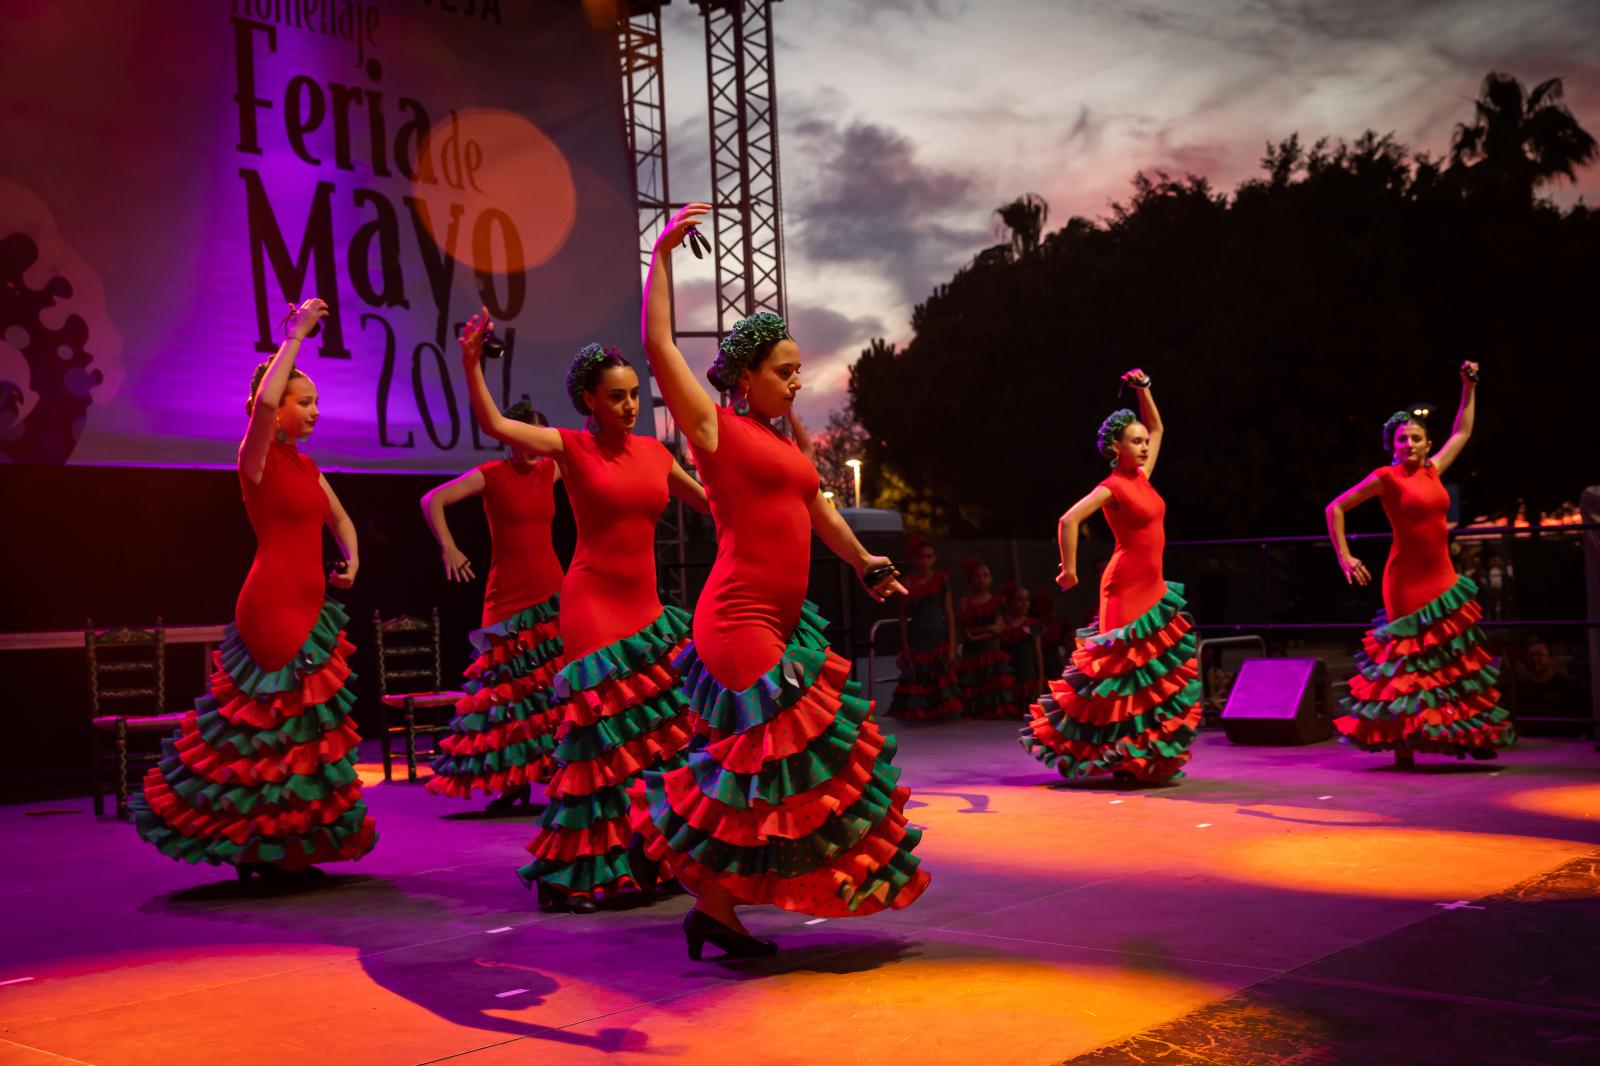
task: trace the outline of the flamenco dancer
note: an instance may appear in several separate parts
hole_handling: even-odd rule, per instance
[[[1350,552],[1345,533],[1344,513],[1374,496],[1379,497],[1394,534],[1383,576],[1384,607],[1363,639],[1364,653],[1357,656],[1359,675],[1351,679],[1345,714],[1334,722],[1347,741],[1368,751],[1393,750],[1397,767],[1412,769],[1416,751],[1489,759],[1516,740],[1507,709],[1498,705],[1498,662],[1484,648],[1474,581],[1455,572],[1448,551],[1447,518],[1449,498],[1440,478],[1465,447],[1473,429],[1478,364],[1469,361],[1461,364],[1462,394],[1451,435],[1433,457],[1425,423],[1409,411],[1396,412],[1384,425],[1384,440],[1393,458],[1328,504],[1325,517],[1345,580],[1365,587],[1371,579],[1366,566]]]
[[[957,664],[964,718],[1018,720],[1023,716],[1020,696],[1007,652],[1000,644],[1004,626],[1000,619],[1004,601],[992,593],[992,573],[986,563],[975,557],[967,560],[964,569],[971,593],[961,598],[958,605],[958,621],[962,630],[961,654]]]
[[[683,924],[690,959],[700,960],[706,940],[736,958],[771,954],[777,945],[748,935],[733,908],[764,903],[826,918],[863,915],[912,903],[929,883],[912,852],[921,837],[902,813],[910,793],[897,785],[893,740],[883,737],[843,658],[832,653],[822,631],[826,623],[805,600],[811,532],[854,567],[874,596],[903,591],[887,559],[869,554],[821,493],[817,471],[771,423],[788,411],[799,388],[799,352],[779,316],[763,312],[741,320],[724,340],[707,378],[733,401],[720,407],[697,382],[671,337],[670,254],[711,207],[692,203],[677,214],[657,240],[642,313],[645,348],[668,407],[691,444],[718,529],[718,554],[694,615],[694,641],[679,659],[697,732],[684,767],[644,774],[636,818],[651,857],[661,858],[698,898]]]
[[[1165,502],[1150,483],[1164,433],[1147,375],[1135,368],[1121,378],[1139,392],[1140,416],[1125,408],[1111,414],[1099,429],[1100,453],[1112,463],[1112,473],[1063,515],[1057,528],[1062,561],[1056,582],[1064,591],[1077,585],[1077,549],[1080,524],[1102,508],[1117,544],[1101,580],[1098,620],[1077,633],[1077,646],[1063,675],[1029,710],[1029,722],[1020,735],[1023,749],[1068,779],[1106,773],[1121,783],[1160,784],[1181,776],[1201,715],[1196,638],[1179,612],[1184,605],[1181,585],[1162,579]]]
[[[257,366],[246,405],[250,420],[237,457],[244,505],[258,542],[252,566],[237,599],[235,621],[227,626],[209,689],[163,746],[165,757],[145,777],[143,794],[129,799],[138,834],[174,860],[235,865],[239,878],[320,875],[313,863],[360,859],[378,838],[354,768],[359,737],[349,717],[356,700],[348,687],[353,647],[345,638],[346,613],[324,593],[321,526],[329,525],[345,559],[325,580],[339,589],[352,587],[359,565],[356,529],[314,461],[296,448],[319,420],[316,385],[294,365],[300,345],[328,312],[323,300],[313,298],[291,311],[287,338],[270,362]]]
[[[578,544],[560,590],[559,624],[563,663],[551,682],[561,717],[540,831],[527,848],[535,858],[517,871],[526,886],[538,885],[540,905],[593,913],[598,898],[633,889],[651,895],[656,887],[655,863],[637,871],[630,857],[628,782],[642,769],[676,764],[691,732],[683,717],[687,704],[671,662],[688,640],[689,614],[658,600],[654,542],[656,524],[671,495],[704,513],[705,494],[659,441],[633,433],[639,409],[639,376],[619,353],[592,343],[575,356],[567,377],[568,397],[588,422],[585,430],[559,429],[510,420],[497,411],[481,370],[482,342],[492,328],[486,309],[469,321],[460,341],[474,415],[483,431],[517,449],[552,459],[560,470],[575,517]]]
[[[454,540],[445,515],[447,505],[481,496],[491,536],[491,558],[480,628],[468,637],[477,656],[465,673],[464,698],[460,700],[427,788],[437,794],[467,799],[475,791],[498,796],[487,805],[491,812],[510,810],[516,803],[531,804],[531,784],[548,779],[561,712],[551,708],[549,686],[560,663],[559,594],[564,574],[551,542],[551,525],[555,512],[554,485],[561,477],[556,462],[515,446],[510,458],[488,461],[423,495],[420,506],[439,547],[448,581],[474,581],[473,565]],[[545,428],[549,421],[525,400],[507,409],[506,418]]]
[[[947,572],[934,570],[936,549],[914,533],[908,539],[913,570],[904,581],[908,593],[898,601],[902,642],[901,673],[887,714],[908,719],[941,719],[961,714],[960,688],[956,676],[956,624]]]
[[[1017,690],[1022,698],[1031,699],[1041,691],[1043,674],[1042,623],[1029,613],[1031,600],[1025,587],[1013,581],[1003,586],[1000,596],[1003,606],[999,621],[1001,626],[1000,644],[1007,655]]]

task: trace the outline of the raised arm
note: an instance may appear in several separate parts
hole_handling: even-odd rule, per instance
[[[277,412],[295,367],[295,362],[301,343],[328,313],[327,305],[320,298],[310,298],[293,311],[286,339],[276,352],[252,400],[248,425],[238,452],[238,469],[253,482],[258,484],[263,475],[267,455],[276,426]]]
[[[668,480],[669,491],[672,496],[701,514],[710,514],[709,503],[703,486],[690,475],[675,459],[669,471]]]
[[[642,326],[643,344],[650,367],[673,419],[690,441],[706,452],[715,452],[717,445],[717,418],[715,401],[697,379],[673,340],[671,301],[671,252],[684,240],[685,232],[711,210],[710,204],[693,203],[685,206],[665,227],[657,240],[645,286]]]
[[[1152,394],[1150,377],[1139,368],[1134,368],[1122,375],[1122,379],[1138,391],[1140,419],[1149,433],[1149,458],[1142,467],[1147,478],[1152,476],[1164,434],[1164,426]]]
[[[1337,560],[1347,582],[1364,586],[1372,579],[1370,573],[1362,562],[1351,554],[1346,537],[1344,517],[1347,511],[1378,494],[1380,490],[1378,474],[1370,474],[1357,484],[1340,495],[1327,505],[1325,512],[1330,539],[1334,547]]]
[[[1068,591],[1078,583],[1076,560],[1081,523],[1102,508],[1112,497],[1111,490],[1100,484],[1066,511],[1058,521],[1057,539],[1060,556],[1060,568],[1056,577],[1057,586]]]
[[[1459,456],[1472,434],[1475,418],[1475,399],[1477,379],[1479,368],[1477,362],[1467,361],[1461,364],[1460,371],[1462,390],[1460,401],[1450,437],[1431,460],[1441,476]]]
[[[459,339],[461,348],[470,404],[477,423],[484,432],[502,442],[521,446],[541,456],[557,457],[563,454],[562,438],[557,430],[505,418],[496,405],[483,374],[481,364],[483,339],[493,328],[485,306],[467,322]]]
[[[472,581],[475,577],[470,560],[458,547],[449,528],[444,508],[461,500],[481,494],[485,487],[485,477],[479,469],[475,468],[427,492],[420,500],[425,520],[440,548],[447,580],[461,582]]]
[[[871,555],[861,544],[843,517],[818,490],[808,508],[811,524],[825,545],[838,557],[854,568],[858,576],[864,579],[865,572],[874,567],[890,564],[888,557]],[[904,595],[907,591],[895,576],[889,576],[866,590],[874,599],[881,600],[890,594],[898,593]]]
[[[793,439],[801,454],[810,462],[815,463],[815,444],[799,417],[791,406],[786,418]]]
[[[319,482],[329,501],[329,513],[326,524],[332,532],[346,565],[344,570],[330,576],[329,583],[338,588],[349,589],[354,583],[359,566],[359,554],[356,528],[326,478],[319,474]]]

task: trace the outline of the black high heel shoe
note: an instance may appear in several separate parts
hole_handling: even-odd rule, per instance
[[[485,812],[496,814],[509,812],[519,803],[525,806],[531,806],[531,785],[523,784],[504,793],[487,804],[485,808]]]
[[[541,910],[547,912],[568,912],[582,914],[594,913],[597,908],[596,901],[589,895],[569,895],[542,881],[537,883],[537,899]]]
[[[689,958],[693,961],[702,961],[703,945],[707,940],[721,950],[726,958],[752,958],[770,956],[777,952],[777,946],[773,941],[762,940],[736,931],[711,918],[696,908],[686,914],[683,926]]]

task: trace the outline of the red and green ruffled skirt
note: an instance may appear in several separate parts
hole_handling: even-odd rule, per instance
[[[1180,777],[1201,718],[1197,639],[1181,614],[1183,585],[1169,581],[1162,599],[1129,624],[1101,634],[1095,624],[1077,631],[1077,647],[1061,679],[1049,682],[1049,691],[1029,707],[1029,721],[1021,732],[1021,744],[1027,752],[1068,779],[1106,773],[1128,772],[1142,782],[1157,783]]]
[[[552,754],[556,768],[545,788],[550,803],[541,816],[539,833],[526,848],[535,858],[516,872],[526,886],[543,883],[566,895],[591,897],[639,887],[626,854],[631,835],[629,785],[641,771],[679,765],[692,732],[685,720],[688,703],[672,661],[689,642],[690,615],[670,605],[645,629],[563,666],[552,681],[562,720]]]
[[[457,704],[449,733],[439,741],[443,753],[432,764],[435,775],[426,785],[432,793],[466,799],[476,790],[492,796],[548,779],[553,766],[552,754],[562,712],[552,707],[550,686],[560,663],[559,596],[552,596],[499,622],[473,632],[469,638],[478,656],[465,673],[464,696]]]
[[[678,660],[697,733],[684,766],[645,773],[635,791],[635,822],[650,857],[662,860],[692,892],[715,882],[742,904],[768,904],[825,918],[864,915],[910,904],[927,888],[929,876],[912,853],[922,834],[907,824],[903,808],[909,797],[892,762],[895,741],[879,732],[870,704],[848,678],[850,664],[831,651],[822,631],[826,623],[808,602],[779,662],[752,686],[739,692],[724,688],[707,670],[691,645]]]
[[[1001,645],[998,636],[983,640],[965,642],[956,665],[963,718],[1019,720],[1023,715],[1017,683],[1010,664],[1010,657]]]
[[[960,685],[951,662],[948,642],[942,641],[931,649],[914,651],[908,649],[902,656],[902,670],[887,713],[891,716],[908,719],[942,719],[960,715],[962,708]]]
[[[175,860],[216,865],[271,864],[295,871],[316,863],[359,859],[374,847],[378,835],[362,797],[355,765],[359,737],[349,716],[356,699],[347,684],[353,679],[348,660],[354,649],[343,633],[348,617],[338,602],[327,599],[305,643],[287,666],[270,672],[255,664],[233,624],[227,626],[207,695],[200,698],[171,738],[163,742],[164,758],[145,777],[143,793],[129,798],[135,826],[141,837]]]
[[[1474,597],[1477,585],[1462,575],[1450,589],[1414,612],[1391,621],[1380,611],[1363,640],[1364,650],[1355,657],[1359,673],[1350,681],[1350,696],[1342,702],[1347,713],[1334,721],[1346,741],[1371,752],[1403,747],[1416,751],[1454,754],[1475,750],[1509,748],[1516,739],[1508,710],[1498,704],[1498,662],[1483,646],[1484,635],[1477,624],[1482,612]]]

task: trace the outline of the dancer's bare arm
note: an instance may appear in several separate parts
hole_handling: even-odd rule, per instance
[[[717,445],[717,424],[716,403],[691,370],[673,338],[670,290],[671,253],[684,240],[686,231],[700,221],[711,209],[709,204],[694,203],[686,206],[669,222],[657,239],[646,284],[642,317],[643,343],[650,367],[672,417],[689,440],[704,451],[715,452]]]
[[[1441,476],[1460,455],[1472,434],[1475,420],[1476,377],[1479,370],[1478,363],[1466,360],[1460,367],[1462,387],[1461,397],[1451,434],[1432,461]]]

